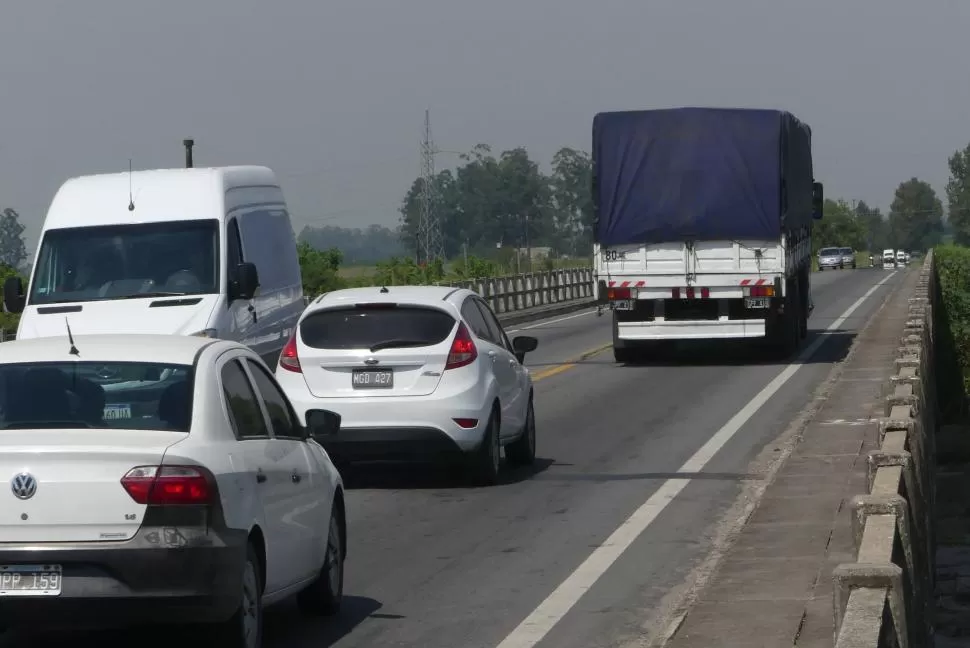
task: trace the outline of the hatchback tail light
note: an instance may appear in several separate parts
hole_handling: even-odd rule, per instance
[[[198,468],[187,466],[138,466],[130,470],[121,480],[121,484],[134,501],[140,504],[154,506],[205,505],[213,502],[214,490],[205,473]]]
[[[475,361],[478,355],[476,346],[465,324],[459,322],[459,326],[449,352],[445,370],[454,369],[466,366]]]
[[[282,351],[279,360],[280,367],[289,371],[298,373],[302,373],[302,367],[298,355],[296,339],[296,330],[289,339]]]

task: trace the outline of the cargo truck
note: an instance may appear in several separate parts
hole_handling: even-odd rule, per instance
[[[812,308],[810,289],[813,221],[822,217],[823,186],[814,181],[810,127],[786,111],[754,109],[678,108],[657,110],[597,113],[593,123],[594,272],[599,306],[611,306],[614,356],[618,362],[629,362],[652,346],[678,340],[761,339],[784,357],[792,353],[807,334],[807,321]]]

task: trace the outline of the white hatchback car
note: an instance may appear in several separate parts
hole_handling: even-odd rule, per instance
[[[339,290],[320,296],[307,307],[279,360],[276,377],[299,412],[321,407],[341,414],[341,431],[321,441],[335,460],[422,460],[460,457],[470,459],[474,475],[481,484],[495,483],[499,473],[503,445],[508,462],[524,466],[534,461],[536,437],[532,379],[523,359],[539,345],[535,337],[519,336],[510,341],[492,310],[475,292],[466,289],[432,286],[392,286]]]
[[[7,486],[0,492],[0,626],[47,629],[55,625],[106,628],[139,623],[207,623],[216,633],[215,646],[258,648],[262,638],[262,607],[295,594],[306,612],[322,614],[336,613],[341,601],[347,541],[342,479],[315,437],[332,435],[339,427],[339,416],[331,412],[309,412],[309,434],[265,365],[251,349],[234,342],[187,336],[149,335],[94,335],[14,341],[0,345],[0,474]]]

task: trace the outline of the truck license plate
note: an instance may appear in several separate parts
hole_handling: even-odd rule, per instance
[[[635,306],[635,300],[619,300],[614,302],[613,301],[615,310],[628,311],[634,310]]]
[[[769,308],[769,298],[765,297],[747,297],[744,301],[744,305],[746,309],[765,309]]]

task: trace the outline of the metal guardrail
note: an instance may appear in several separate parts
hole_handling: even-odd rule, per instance
[[[933,302],[935,298],[932,250],[924,260],[914,297],[909,299],[909,312],[885,403],[885,417],[878,421],[880,448],[868,454],[868,493],[854,498],[851,504],[853,531],[857,552],[856,562],[839,565],[834,571],[835,648],[881,648],[885,646],[919,648],[932,645],[932,605],[935,582],[934,530],[935,482],[936,387],[934,375]]]
[[[483,297],[498,315],[527,309],[568,303],[574,301],[594,298],[593,271],[591,267],[583,268],[563,269],[500,277],[468,280],[441,284],[455,287],[471,289]]]

